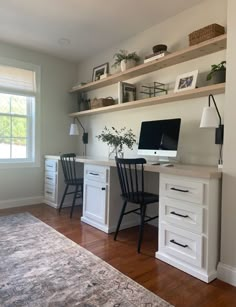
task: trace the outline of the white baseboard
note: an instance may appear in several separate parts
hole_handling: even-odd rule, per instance
[[[221,262],[218,264],[217,271],[217,278],[221,280],[234,286],[236,286],[236,268],[225,264]]]
[[[42,203],[44,198],[43,196],[36,196],[36,197],[18,198],[17,199],[3,200],[0,201],[0,209],[4,209],[18,207],[25,206]]]

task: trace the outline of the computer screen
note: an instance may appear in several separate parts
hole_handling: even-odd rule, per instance
[[[138,150],[138,154],[145,155],[149,155],[163,157],[176,157],[177,153],[178,143],[181,120],[179,117],[174,119],[157,120],[151,121],[146,121],[142,122],[141,127],[139,141]]]

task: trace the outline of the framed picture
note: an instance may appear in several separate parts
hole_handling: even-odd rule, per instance
[[[136,86],[133,84],[128,83],[124,82],[118,82],[118,104],[128,102],[137,100],[136,99]]]
[[[106,73],[108,73],[108,63],[105,63],[97,67],[93,68],[93,72],[92,81],[95,81],[100,80],[100,76]]]
[[[174,92],[178,92],[186,90],[194,89],[196,86],[197,77],[198,73],[198,70],[197,70],[177,76]]]

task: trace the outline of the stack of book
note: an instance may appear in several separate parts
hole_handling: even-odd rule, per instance
[[[146,63],[151,61],[156,60],[165,56],[169,54],[169,52],[167,51],[161,51],[163,52],[154,53],[145,57],[144,63]]]

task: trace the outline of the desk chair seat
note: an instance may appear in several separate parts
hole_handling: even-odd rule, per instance
[[[146,211],[147,205],[159,202],[159,195],[150,193],[144,191],[144,165],[146,162],[146,160],[142,158],[134,159],[122,159],[116,157],[116,162],[119,180],[122,192],[121,196],[123,200],[123,205],[118,222],[114,238],[116,240],[119,231],[123,216],[128,214],[133,213],[140,215],[139,237],[138,242],[138,246],[137,250],[140,254],[141,245],[142,241],[144,224],[154,219],[158,218],[158,215],[152,217],[146,216]],[[128,202],[138,205],[138,208],[134,209],[135,210],[126,211],[126,207]]]
[[[60,156],[64,177],[64,181],[66,185],[59,209],[59,213],[60,213],[66,196],[70,194],[74,194],[70,215],[70,218],[72,218],[74,208],[75,204],[77,198],[83,198],[83,178],[78,178],[76,174],[75,159],[76,155],[73,153],[67,153],[69,154],[64,154]],[[70,192],[68,192],[68,190],[70,186],[74,187],[74,191]]]

